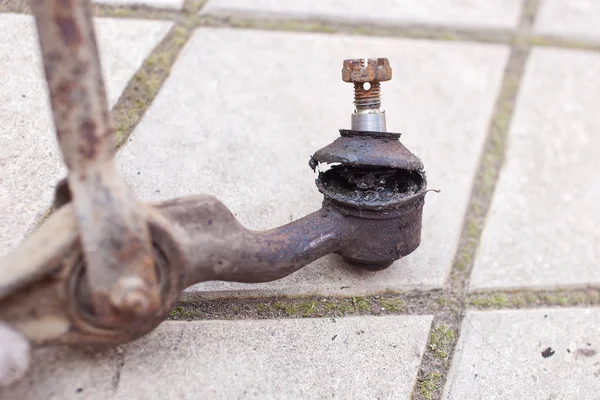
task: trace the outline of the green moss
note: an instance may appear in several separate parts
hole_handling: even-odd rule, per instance
[[[145,61],[142,67],[134,76],[127,86],[112,113],[115,124],[118,146],[122,145],[126,139],[141,119],[160,89],[179,51],[186,41],[189,35],[190,29],[181,25],[184,23],[178,23],[164,40]]]
[[[498,294],[486,295],[479,296],[469,300],[469,304],[478,307],[505,307],[509,304],[507,296],[503,292]]]
[[[200,21],[201,25],[219,25],[219,23],[223,23],[229,26],[242,29],[257,29],[283,31],[312,32],[334,33],[338,31],[339,29],[330,24],[319,22],[313,22],[293,20],[269,19],[252,19],[236,17],[218,21],[215,17],[207,16],[203,16]]]
[[[124,8],[115,8],[117,9],[113,9],[109,14],[114,17],[122,17],[120,18],[131,16],[136,14],[131,11],[131,10]]]
[[[472,295],[467,301],[469,305],[482,308],[507,308],[505,307],[518,308],[542,305],[554,306],[587,305],[598,304],[600,299],[599,291],[595,290],[579,290],[581,291],[538,292],[534,292],[482,294]]]
[[[189,35],[189,30],[181,26],[176,26],[178,27],[175,27],[172,33],[172,40],[175,45],[179,47],[182,47],[186,42]]]
[[[167,54],[163,53],[159,53],[157,54],[153,54],[149,56],[146,60],[145,64],[147,67],[154,68],[166,68],[169,66],[170,62],[170,58]]]
[[[304,27],[304,31],[316,32],[327,33],[334,33],[338,30],[336,28],[330,25],[322,23],[315,23],[311,24],[308,24],[310,25]]]
[[[297,314],[298,314],[298,310],[296,306],[293,304],[288,304],[285,310],[288,316],[293,316]]]
[[[365,312],[371,310],[372,306],[371,302],[363,297],[352,297],[352,304],[357,311]]]
[[[559,293],[557,294],[549,294],[545,296],[546,303],[548,303],[551,305],[559,305],[563,306],[569,303],[569,299],[563,294]]]
[[[193,318],[193,314],[188,310],[187,310],[180,306],[177,306],[173,308],[174,309],[170,312],[169,317],[171,319],[191,319]]]
[[[310,301],[312,302],[307,302],[301,303],[298,305],[298,309],[302,316],[307,317],[311,316],[313,313],[317,311],[316,305],[318,304],[314,301]]]
[[[479,186],[480,196],[489,196],[494,189],[498,174],[495,166],[493,160],[492,160],[484,164],[479,174],[479,179],[481,183]]]
[[[510,298],[510,302],[513,306],[520,307],[525,307],[527,304],[527,302],[524,296],[514,296],[511,300]]]
[[[289,303],[285,303],[278,301],[276,301],[273,305],[273,307],[277,310],[284,311],[288,316],[292,316],[297,315],[298,311],[297,307],[293,304]]]
[[[353,27],[351,31],[352,34],[361,35],[368,35],[372,34],[373,30],[371,28],[363,26],[355,26],[357,27]]]
[[[585,304],[589,302],[589,298],[584,293],[578,292],[576,292],[571,294],[569,301],[570,304],[577,305]]]
[[[452,299],[441,296],[435,301],[439,304],[439,305],[444,306],[454,303],[454,302]]]
[[[439,36],[440,39],[445,40],[452,41],[459,40],[459,38],[455,33],[448,31],[444,31],[446,32],[442,32]]]
[[[527,42],[531,45],[538,46],[560,47],[564,48],[579,49],[597,51],[600,49],[600,45],[597,43],[586,41],[568,38],[563,38],[543,36],[539,36],[531,36],[527,38]]]
[[[462,250],[456,262],[455,267],[458,271],[465,271],[470,264],[471,262],[472,257],[470,252]]]
[[[525,299],[528,304],[532,304],[536,303],[538,299],[537,298],[533,293],[528,293],[524,295]]]
[[[419,393],[428,400],[432,400],[435,393],[440,387],[442,379],[442,375],[438,373],[434,372],[429,374],[426,378],[421,381],[419,385]]]
[[[433,353],[435,357],[444,359],[448,358],[449,354],[449,350],[453,343],[455,338],[455,334],[452,329],[445,325],[440,325],[431,331],[429,347]]]
[[[337,305],[337,309],[342,315],[345,314],[352,312],[354,309],[353,305],[349,301],[345,300],[340,302]]]
[[[261,313],[266,311],[270,309],[270,308],[269,304],[262,303],[258,303],[256,306],[257,312]]]
[[[186,0],[183,7],[183,11],[189,14],[194,14],[194,15],[203,7],[206,2],[206,0]]]
[[[404,303],[402,299],[400,299],[384,298],[380,300],[380,305],[387,311],[395,312],[404,310]]]
[[[473,218],[467,221],[467,233],[470,238],[475,238],[479,236],[480,228],[477,220]]]
[[[257,28],[263,28],[271,30],[300,31],[317,32],[328,33],[332,33],[336,32],[336,28],[330,25],[324,23],[320,23],[299,21],[290,20],[278,21],[275,20],[271,21],[262,21],[257,24]]]
[[[277,310],[285,310],[285,304],[279,301],[275,301],[277,302],[274,302],[273,307]]]
[[[329,313],[337,310],[338,309],[338,305],[334,303],[325,303],[323,306],[323,310],[327,313]]]
[[[214,26],[218,24],[218,20],[213,16],[209,15],[205,15],[201,16],[198,22],[199,25],[210,26]]]

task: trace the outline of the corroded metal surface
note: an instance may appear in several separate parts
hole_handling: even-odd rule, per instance
[[[367,112],[377,110],[381,107],[381,86],[379,82],[372,82],[367,90],[364,84],[360,83],[354,83],[354,102],[357,112]]]
[[[150,237],[146,221],[133,197],[117,172],[113,162],[116,146],[116,141],[109,113],[92,19],[90,0],[32,0],[32,10],[35,16],[58,140],[68,171],[68,188],[72,197],[84,255],[86,260],[94,310],[109,325],[119,324],[122,319],[131,319],[133,315],[147,315],[155,311],[160,303],[156,275],[152,259]]]
[[[314,153],[311,159],[310,164],[314,171],[319,163],[341,163],[345,165],[362,166],[376,166],[412,170],[423,170],[423,163],[399,141],[400,134],[385,132],[366,132],[347,130],[340,130],[341,136],[333,142]]]
[[[353,130],[360,131],[384,132],[387,131],[385,113],[381,108],[381,87],[380,82],[390,80],[392,76],[392,71],[387,58],[378,58],[376,59],[348,59],[343,62],[342,75],[342,79],[346,82],[354,83],[354,100],[355,110],[351,117],[351,126]]]
[[[364,83],[369,82],[377,82],[388,81],[392,79],[392,70],[387,58],[369,58],[365,64],[365,59],[352,59],[344,60],[342,71],[342,80],[346,82]]]

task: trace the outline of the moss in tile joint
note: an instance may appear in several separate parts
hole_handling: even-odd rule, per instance
[[[256,305],[256,309],[259,314],[262,313],[269,311],[272,309],[270,304],[266,303],[257,303]]]
[[[596,305],[600,304],[600,289],[587,289],[583,290],[550,292],[524,292],[502,293],[479,293],[470,295],[467,300],[467,305],[477,308],[489,309],[508,308],[522,308],[530,306],[538,306],[542,305],[551,306],[561,306]]]
[[[419,384],[419,392],[424,398],[428,400],[432,400],[435,392],[439,390],[442,379],[442,374],[434,372],[427,375]]]
[[[456,297],[450,294],[449,293],[446,297],[445,295],[440,296],[436,299],[436,303],[442,307],[447,309],[452,310],[459,306],[460,306],[461,300]]]
[[[451,348],[455,339],[455,332],[451,328],[446,325],[441,325],[431,330],[429,344],[429,348],[433,353],[434,357],[446,360],[450,356]]]
[[[491,307],[496,308],[500,308],[508,306],[509,302],[507,296],[503,293],[498,294],[494,294],[486,295],[468,299],[467,304],[477,307],[484,307],[489,308]]]
[[[403,300],[398,298],[383,298],[381,299],[380,299],[379,303],[380,307],[381,305],[382,311],[393,312],[400,312],[404,310],[405,309],[405,305]]]
[[[193,313],[190,311],[181,306],[177,306],[173,308],[168,317],[170,319],[178,320],[185,319],[193,319]]]
[[[600,51],[600,45],[595,43],[561,38],[553,38],[536,35],[532,36],[514,31],[500,32],[492,32],[475,30],[462,32],[459,28],[442,28],[435,26],[414,27],[396,26],[389,26],[383,27],[366,24],[359,24],[355,25],[336,22],[312,21],[277,19],[257,19],[240,16],[224,16],[208,15],[196,16],[197,11],[191,11],[202,7],[197,5],[191,6],[185,5],[183,12],[194,15],[196,26],[225,26],[243,29],[255,29],[287,31],[335,33],[346,33],[358,35],[402,37],[409,38],[427,38],[446,41],[466,41],[488,43],[503,43],[518,47],[525,48],[535,45],[549,46],[563,48],[583,49],[595,51]],[[204,1],[198,1],[203,6]]]
[[[454,264],[454,268],[452,269],[455,269],[462,272],[462,271],[466,271],[467,267],[470,266],[472,259],[472,252],[467,250],[469,250],[469,249],[463,247],[460,251]],[[452,278],[456,277],[457,276],[453,275]]]
[[[257,313],[265,315],[276,311],[283,312],[290,317],[322,317],[327,315],[338,316],[371,313],[377,314],[381,311],[390,312],[398,312],[404,310],[404,303],[402,299],[394,298],[384,298],[379,300],[361,296],[355,296],[348,299],[326,298],[320,300],[305,300],[301,301],[290,299],[282,299],[269,303],[263,302],[256,304]]]
[[[177,26],[173,29],[172,36],[172,40],[175,45],[180,48],[187,42],[187,40],[191,33],[190,28],[186,26],[185,27],[180,25],[181,26]]]
[[[316,32],[327,33],[336,33],[336,28],[326,23],[316,22],[311,22],[288,20],[259,20],[237,19],[232,21],[233,25],[240,28],[253,28],[269,30]]]
[[[186,13],[186,14],[195,16],[204,6],[207,2],[209,0],[186,0],[183,5],[182,10],[182,12]]]
[[[126,5],[118,5],[96,4],[94,6],[94,13],[95,17],[124,18],[151,19],[156,20],[174,20],[179,14],[179,12],[170,9],[149,7],[151,6],[135,5],[128,6]]]
[[[95,5],[95,15],[103,17],[116,17],[120,18],[129,17],[134,17],[138,15],[138,13],[132,9],[121,7],[108,7],[101,5]]]
[[[372,307],[372,302],[364,297],[360,296],[356,296],[358,297],[352,297],[351,301],[353,306],[357,311],[362,312],[370,311]]]
[[[273,308],[277,310],[283,311],[289,316],[295,316],[298,312],[298,310],[294,304],[289,303],[285,303],[278,301],[277,301],[273,304]]]
[[[595,51],[600,51],[600,43],[594,42],[590,42],[582,40],[571,38],[555,37],[538,35],[532,35],[525,38],[525,39],[529,45],[534,46],[554,47],[561,48],[578,49],[582,50]]]
[[[136,73],[113,110],[113,118],[116,123],[116,133],[118,146],[122,145],[158,93],[169,72],[171,66],[189,34],[189,29],[176,25],[152,54],[148,56],[140,70]]]

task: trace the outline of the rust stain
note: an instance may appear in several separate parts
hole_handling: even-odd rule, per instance
[[[62,41],[68,46],[79,46],[83,42],[83,38],[75,20],[70,16],[55,16],[57,27],[59,28]]]
[[[97,124],[91,119],[87,119],[81,124],[80,129],[81,135],[86,139],[80,143],[82,143],[79,149],[80,153],[87,159],[89,160],[93,159],[97,156],[99,148],[102,144],[98,138],[97,129]]]
[[[343,61],[342,76],[342,80],[346,82],[356,82],[360,83],[369,82],[380,82],[392,80],[392,71],[387,58],[366,59],[366,66],[364,59],[348,59]]]
[[[52,94],[54,101],[59,103],[62,107],[67,106],[72,102],[72,94],[75,89],[76,82],[70,81],[62,81],[56,85],[54,90]]]
[[[57,0],[57,6],[65,9],[69,9],[74,7],[74,1],[77,1],[75,0]]]

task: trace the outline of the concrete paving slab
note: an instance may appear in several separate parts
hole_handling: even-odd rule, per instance
[[[25,234],[34,227],[36,222],[50,205],[55,185],[65,174],[61,156],[57,146],[33,19],[29,16],[9,14],[0,14],[0,65],[3,71],[0,76],[0,180],[0,256],[22,240]],[[172,23],[168,22],[127,20],[123,19],[97,19],[96,23],[98,39],[110,105],[114,105],[128,81],[156,45],[170,29]]]
[[[104,400],[112,398],[117,381],[120,359],[120,350],[114,349],[101,350],[90,348],[46,347],[34,351],[30,369],[24,378],[9,388],[0,389],[0,399],[5,400],[60,400],[75,399]]]
[[[535,31],[541,33],[576,38],[600,41],[600,2],[593,0],[579,0],[575,1],[565,0],[542,0],[534,27]]]
[[[169,9],[180,10],[183,8],[184,0],[95,0],[94,2],[98,4],[104,4],[114,6],[144,6],[153,8],[164,9]]]
[[[419,24],[429,24],[449,26],[497,28],[513,28],[517,26],[521,9],[521,0],[442,0],[380,0],[372,4],[354,0],[319,0],[309,1],[281,0],[210,0],[201,11],[202,14],[215,15],[241,15],[275,18],[282,17],[340,22],[392,24],[396,25]]]
[[[486,227],[483,233],[471,280],[471,290],[529,288],[581,287],[600,284],[600,270],[597,263],[600,258],[600,177],[598,173],[598,151],[600,147],[600,115],[598,111],[598,94],[600,90],[600,78],[596,72],[600,69],[600,55],[593,53],[539,48],[534,50],[527,66],[510,132],[506,161],[497,185]]]
[[[212,399],[311,399],[334,398],[370,399],[379,398],[409,399],[428,337],[432,316],[396,316],[380,317],[364,316],[333,319],[323,319],[165,322],[154,332],[119,351],[113,350],[98,354],[79,351],[72,354],[62,349],[47,349],[36,353],[35,371],[26,380],[0,393],[5,400],[70,399]]]
[[[322,199],[314,184],[315,175],[307,164],[311,154],[337,137],[339,128],[349,128],[353,91],[352,86],[340,80],[341,61],[345,58],[368,55],[390,57],[396,79],[382,85],[383,107],[387,110],[389,130],[403,132],[403,142],[422,158],[427,168],[430,188],[442,189],[440,194],[430,193],[427,197],[422,245],[416,252],[385,271],[376,273],[359,271],[336,256],[326,257],[282,280],[267,284],[204,283],[186,292],[184,298],[207,297],[252,296],[266,294],[356,294],[376,291],[440,287],[444,282],[452,262],[473,177],[507,56],[507,48],[497,46],[374,38],[202,28],[197,31],[183,50],[170,75],[150,109],[118,156],[119,164],[127,182],[142,199],[154,201],[202,193],[215,195],[225,203],[247,228],[268,229],[287,223],[320,208]]]
[[[447,381],[443,398],[447,400],[542,399],[568,400],[573,399],[600,400],[600,309],[590,309],[546,309],[515,311],[511,310],[475,312],[468,312],[465,318]]]
[[[123,400],[132,398],[155,399],[175,398],[186,399],[321,399],[325,398],[354,399],[409,399],[427,339],[432,316],[365,317],[367,316],[336,319],[265,320],[257,321],[209,321],[201,323],[172,322],[164,325],[154,334],[128,347],[116,397]]]

